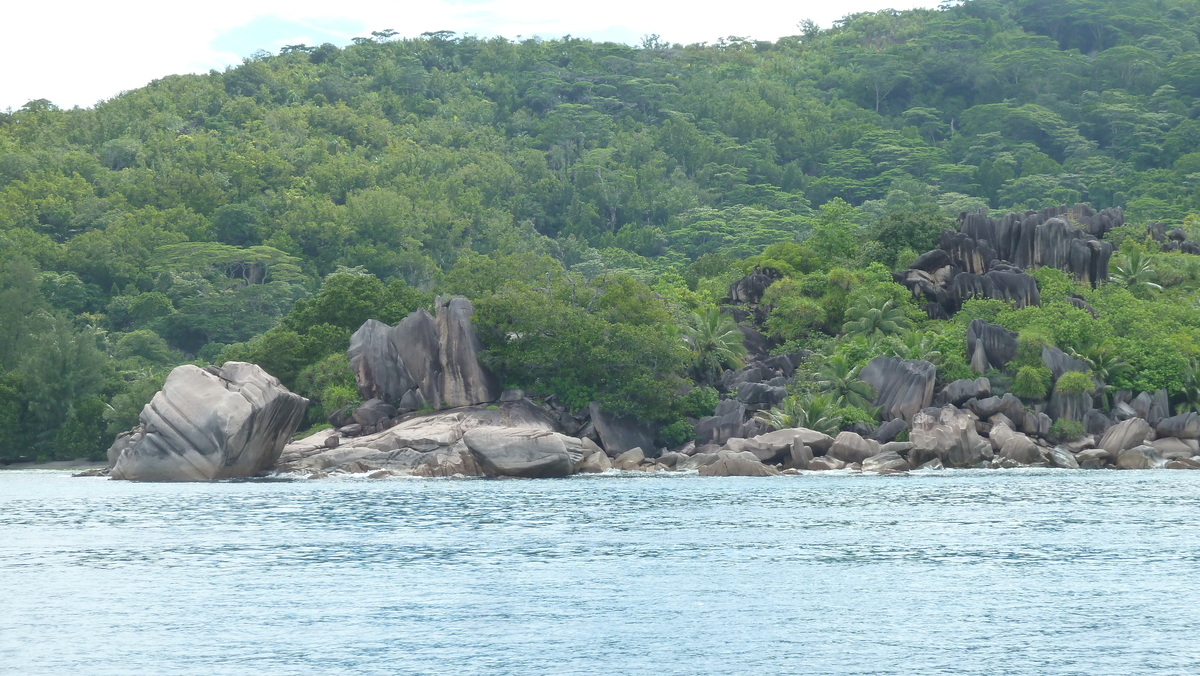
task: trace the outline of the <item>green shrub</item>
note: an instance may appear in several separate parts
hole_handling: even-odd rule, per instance
[[[1020,398],[1037,400],[1045,399],[1052,381],[1052,373],[1043,366],[1039,367],[1033,366],[1022,366],[1016,373],[1010,392]]]
[[[1080,438],[1087,432],[1082,422],[1063,418],[1054,422],[1051,427],[1050,432],[1051,438],[1058,441],[1068,441]]]
[[[719,393],[713,387],[695,387],[679,400],[680,415],[684,417],[699,418],[712,416],[720,400]]]
[[[673,448],[683,445],[695,437],[695,431],[693,425],[684,420],[679,420],[660,429],[658,435],[658,440],[664,447]]]
[[[841,422],[841,427],[845,428],[857,423],[864,423],[870,425],[874,425],[879,421],[879,417],[877,413],[878,409],[870,410],[854,406],[842,407],[838,412]]]
[[[1090,394],[1095,390],[1096,386],[1090,374],[1076,371],[1070,371],[1065,373],[1060,377],[1055,385],[1055,391],[1059,393],[1067,395]]]

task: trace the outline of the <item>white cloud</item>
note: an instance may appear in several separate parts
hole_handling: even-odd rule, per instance
[[[277,17],[288,25],[275,34],[263,33],[254,46],[276,50],[281,44],[324,42],[331,33],[344,45],[356,34],[344,27],[363,26],[366,31],[392,28],[405,37],[428,31],[451,30],[461,34],[554,37],[565,35],[634,41],[653,33],[670,42],[711,42],[730,35],[769,40],[797,32],[796,23],[808,17],[825,26],[847,13],[891,7],[936,6],[936,0],[845,0],[841,2],[750,0],[707,2],[608,0],[602,3],[569,3],[558,0],[342,0],[334,4],[324,0],[213,0],[203,3],[174,3],[125,0],[15,3],[6,8],[0,34],[0,109],[19,107],[29,100],[46,98],[63,107],[86,106],[172,73],[201,72],[236,64],[254,48],[237,53],[213,47],[222,37],[265,17]]]

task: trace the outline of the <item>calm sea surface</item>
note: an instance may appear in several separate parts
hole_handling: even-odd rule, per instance
[[[0,674],[29,674],[622,674],[1199,674],[1200,670],[1200,472],[969,471],[889,477],[826,474],[800,477],[706,479],[693,476],[608,476],[536,481],[348,480],[143,484],[72,478],[61,471],[0,471]]]

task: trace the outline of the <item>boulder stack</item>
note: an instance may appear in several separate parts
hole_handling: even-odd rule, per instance
[[[348,354],[361,396],[365,399],[378,399],[395,405],[402,412],[431,408],[460,407],[495,401],[502,392],[496,380],[478,361],[481,344],[471,324],[473,306],[463,297],[439,298],[435,302],[435,317],[421,308],[412,313],[393,328],[375,320],[369,320],[352,335]]]

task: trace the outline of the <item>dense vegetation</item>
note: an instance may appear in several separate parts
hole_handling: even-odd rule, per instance
[[[716,393],[704,386],[742,357],[734,328],[716,311],[730,283],[758,265],[781,272],[760,310],[776,350],[807,348],[818,353],[784,415],[807,415],[845,422],[871,418],[854,374],[875,353],[932,357],[946,379],[965,375],[964,325],[977,316],[1020,330],[1024,346],[1050,342],[1089,358],[1108,387],[1168,388],[1179,405],[1200,403],[1194,360],[1200,356],[1200,257],[1162,253],[1143,237],[1148,220],[1200,229],[1200,3],[1193,0],[974,0],[942,9],[851,15],[829,31],[804,23],[800,34],[770,43],[730,37],[708,45],[675,46],[651,37],[638,47],[573,39],[509,41],[437,33],[396,41],[387,30],[348,47],[297,45],[220,73],[168,77],[87,109],[61,110],[42,99],[0,118],[0,460],[99,455],[117,430],[129,428],[170,367],[188,360],[252,359],[316,402],[311,420],[357,396],[342,356],[349,334],[368,316],[393,322],[439,293],[463,293],[475,301],[490,363],[505,381],[582,406],[592,400],[664,425],[664,443],[688,436],[687,418],[710,413]],[[1039,270],[1043,306],[1016,310],[995,301],[973,301],[950,322],[929,321],[887,272],[930,247],[958,211],[1036,207],[1079,202],[1128,208],[1113,283],[1082,290],[1056,271]],[[1035,399],[1051,387],[1033,358],[1022,358],[1014,386]],[[1071,292],[1081,293],[1099,313],[1099,320],[1065,302]]]

